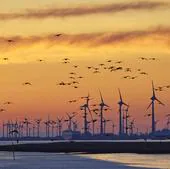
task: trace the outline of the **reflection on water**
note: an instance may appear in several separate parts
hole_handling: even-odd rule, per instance
[[[157,168],[164,169],[170,169],[170,155],[147,155],[127,154],[67,154],[45,153],[27,153],[17,152],[16,155],[16,161],[12,161],[12,153],[10,152],[0,152],[0,169],[142,169],[146,168],[159,169]]]
[[[97,159],[100,160],[116,162],[121,163],[127,164],[129,166],[138,167],[153,168],[158,169],[156,168],[163,169],[170,169],[170,155],[151,155],[133,154],[94,154],[90,155],[80,155],[87,158]]]

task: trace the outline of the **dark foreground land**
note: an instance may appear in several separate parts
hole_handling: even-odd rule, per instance
[[[0,151],[10,151],[31,152],[45,152],[66,153],[94,153],[134,153],[155,154],[170,154],[170,143],[169,141],[165,142],[161,141],[153,141],[155,142],[149,141],[143,141],[137,142],[139,141],[134,141],[122,142],[124,141],[119,142],[107,141],[108,142],[103,141],[97,142],[99,141],[80,141],[82,142],[72,141],[64,142],[60,141],[62,142],[44,143],[36,143],[24,144],[4,145],[0,145]]]

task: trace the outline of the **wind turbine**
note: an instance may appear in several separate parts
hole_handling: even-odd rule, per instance
[[[63,135],[61,134],[62,130],[62,126],[63,118],[59,118],[61,119],[57,118],[57,124],[58,132],[58,136],[59,136]]]
[[[122,106],[124,105],[128,107],[130,106],[125,103],[124,102],[122,98],[122,96],[120,90],[121,89],[118,89],[119,93],[119,95],[120,99],[118,103],[119,107],[119,135],[122,135],[124,133],[122,125]]]
[[[31,124],[28,119],[29,118],[25,118],[23,122],[24,125],[25,123],[26,127],[26,137],[29,137],[29,125]]]
[[[153,80],[152,82],[152,91],[153,93],[151,99],[150,97],[151,101],[151,102],[147,108],[147,111],[152,105],[152,114],[151,112],[152,116],[152,133],[156,132],[155,131],[155,101],[156,101],[160,104],[164,106],[164,104],[156,97],[154,85]]]
[[[128,134],[128,120],[130,117],[129,112],[128,114],[129,109],[129,105],[125,110],[124,108],[125,114],[124,116],[125,120],[125,132],[127,136]],[[123,120],[123,122],[124,122],[124,121]]]
[[[104,118],[103,122],[104,126],[103,131],[104,129],[104,134],[106,134],[106,127],[107,123],[111,121],[112,120],[106,119]]]
[[[40,127],[41,119],[36,119],[35,121],[37,125],[37,137],[40,137]]]
[[[130,131],[130,134],[133,135],[134,127],[135,127],[134,122],[135,124],[135,119],[133,119],[130,123],[129,127]]]
[[[88,116],[87,110],[90,114],[92,119],[93,121],[93,119],[90,108],[89,109],[89,105],[90,97],[88,93],[88,96],[84,97],[81,97],[86,99],[86,103],[79,108],[82,110],[84,110],[84,117],[83,115],[84,121],[84,134],[87,134],[88,132],[88,118],[87,120]]]
[[[103,120],[104,122],[103,111],[104,107],[110,107],[108,105],[104,103],[104,100],[100,90],[99,90],[101,102],[99,105],[100,107],[100,135],[103,135],[104,131]]]
[[[166,122],[167,128],[167,130],[169,130],[170,122],[170,117],[168,115],[167,124]]]
[[[65,120],[65,122],[68,122],[68,130],[70,130],[71,132],[72,128],[72,119],[77,115],[74,111],[72,114],[73,115],[69,115],[67,112],[68,119]]]
[[[97,121],[97,119],[94,119],[91,121],[92,125],[92,131],[94,137],[95,134],[95,124]]]
[[[51,136],[53,139],[54,135],[54,130],[56,123],[54,120],[51,120],[50,122],[52,130],[52,132],[51,130],[52,134]]]

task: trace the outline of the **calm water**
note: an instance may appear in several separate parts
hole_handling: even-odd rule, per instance
[[[157,168],[164,169],[170,169],[170,155],[149,155],[127,154],[98,154],[94,155],[80,154],[61,154],[39,153],[27,153],[17,152],[16,155],[16,159],[14,162],[12,159],[12,153],[8,152],[0,152],[0,169],[144,169],[148,168],[159,169]]]

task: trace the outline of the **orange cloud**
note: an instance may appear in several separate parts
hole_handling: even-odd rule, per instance
[[[44,36],[36,36],[24,37],[20,36],[6,37],[0,37],[0,40],[1,50],[4,46],[6,51],[7,47],[8,49],[12,49],[16,47],[29,47],[34,45],[43,43],[51,46],[63,45],[81,47],[89,47],[93,48],[95,47],[124,44],[135,43],[136,41],[142,44],[144,39],[149,40],[147,39],[151,40],[151,43],[160,43],[164,45],[169,46],[170,31],[170,27],[158,27],[156,28],[148,29],[144,30],[140,30],[120,32],[108,33],[109,32],[101,33],[77,34],[62,34],[61,36],[57,36],[54,34],[52,34]]]
[[[13,13],[0,13],[0,20],[4,20],[21,19],[43,19],[51,17],[62,17],[79,16],[92,14],[107,13],[115,13],[130,10],[154,10],[163,7],[169,7],[169,3],[160,1],[152,2],[145,1],[141,2],[137,2],[121,3],[116,3],[108,4],[93,6],[83,6],[75,7],[61,8],[57,8],[37,9],[29,9],[23,12]]]

